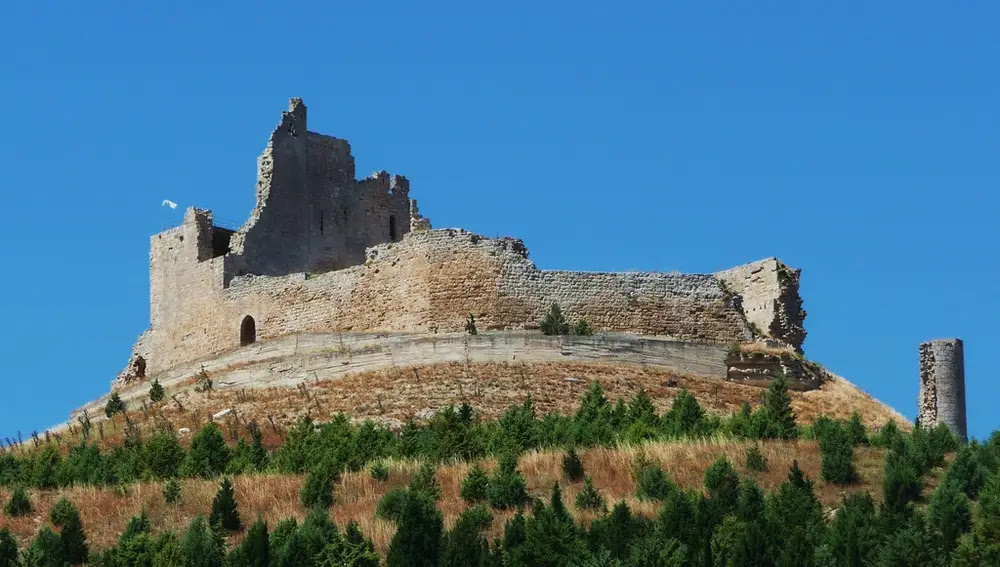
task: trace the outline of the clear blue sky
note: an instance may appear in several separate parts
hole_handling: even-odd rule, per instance
[[[998,180],[1000,176],[1000,9],[991,2],[615,3],[577,1],[559,6],[536,2],[456,3],[299,2],[282,8],[255,3],[8,2],[2,8],[0,95],[5,133],[0,140],[3,264],[0,290],[0,436],[41,428],[66,418],[70,410],[105,392],[148,320],[148,238],[182,216],[159,206],[163,198],[212,209],[224,220],[241,223],[254,203],[255,160],[290,96],[302,96],[310,108],[310,128],[351,140],[361,176],[381,168],[410,177],[413,195],[435,225],[523,238],[540,268],[709,272],[773,255],[803,270],[808,354],[913,418],[917,393],[917,345],[924,339],[955,336],[965,339],[970,433],[981,438],[1000,424],[994,351],[1000,343]]]

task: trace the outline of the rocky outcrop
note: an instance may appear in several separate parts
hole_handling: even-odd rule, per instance
[[[805,359],[797,353],[788,349],[778,348],[758,348],[757,343],[741,347],[735,344],[729,351],[726,358],[726,380],[761,386],[765,386],[778,376],[784,376],[790,389],[805,390],[818,388],[827,377],[827,373],[818,365]]]

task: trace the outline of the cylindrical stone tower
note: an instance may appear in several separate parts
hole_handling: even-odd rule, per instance
[[[950,427],[963,441],[967,439],[965,387],[963,342],[958,338],[934,340],[922,343],[919,348],[920,380],[918,407],[918,419],[921,427],[931,427],[943,423]]]

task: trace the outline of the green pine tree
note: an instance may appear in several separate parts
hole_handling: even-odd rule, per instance
[[[218,491],[212,502],[211,514],[209,520],[210,525],[230,531],[239,531],[242,527],[242,523],[239,516],[234,487],[231,480],[226,476],[222,481]]]
[[[972,512],[968,498],[955,482],[945,482],[938,487],[930,497],[927,511],[929,523],[939,536],[944,549],[950,551],[954,549],[962,535],[970,530],[972,523]]]
[[[853,447],[849,432],[838,423],[834,422],[824,430],[819,443],[821,455],[821,475],[825,481],[835,484],[849,484],[858,481],[858,475],[853,463]]]
[[[584,478],[584,470],[581,458],[575,449],[572,446],[563,457],[562,466],[563,474],[565,478],[572,482],[578,482]]]
[[[714,461],[704,474],[704,485],[710,499],[720,510],[729,511],[736,507],[739,491],[740,480],[737,472],[725,456],[721,456]]]
[[[0,567],[18,567],[18,545],[16,540],[6,526],[0,529]]]
[[[264,471],[267,467],[269,458],[268,453],[263,444],[263,435],[258,425],[255,421],[250,423],[251,443],[250,460],[254,470],[258,472]]]
[[[64,557],[71,565],[77,565],[86,562],[89,554],[89,550],[78,510],[69,500],[64,497],[57,502],[50,512],[50,520],[56,527],[60,528],[60,536]]]
[[[855,410],[853,411],[850,419],[847,425],[847,430],[851,443],[855,446],[868,445],[869,441],[867,431],[859,413]]]
[[[165,396],[165,392],[164,389],[157,379],[154,379],[150,386],[149,395],[150,401],[155,403],[163,400]]]
[[[647,462],[641,462],[636,465],[633,473],[636,483],[636,496],[641,500],[651,500],[662,501],[666,499],[669,495],[677,490],[676,486],[666,474],[662,468],[655,464]]]
[[[166,480],[163,486],[163,495],[166,503],[173,505],[178,505],[181,501],[181,487],[180,482],[176,479],[173,478]]]
[[[766,393],[764,409],[766,410],[771,426],[771,436],[780,439],[792,439],[797,437],[796,418],[791,406],[791,397],[788,390],[787,383],[782,374],[772,380]]]
[[[593,484],[591,479],[588,475],[585,479],[585,485],[582,491],[576,496],[575,504],[578,509],[596,511],[604,511],[606,507],[605,501]]]
[[[441,496],[441,489],[436,477],[436,467],[428,462],[424,462],[419,469],[417,473],[412,479],[409,488],[411,492],[420,493],[424,494],[433,500],[439,500]]]
[[[182,476],[192,477],[199,476],[203,478],[213,478],[223,473],[226,469],[231,457],[231,451],[226,443],[221,430],[215,423],[208,423],[193,437],[190,448],[181,468]]]
[[[460,494],[461,498],[468,503],[473,504],[485,501],[488,495],[489,476],[477,462],[472,468],[463,480],[461,485]]]
[[[517,457],[510,453],[501,456],[498,469],[489,480],[487,494],[491,507],[498,509],[505,509],[517,507],[527,499],[526,481],[517,468]]]
[[[886,507],[893,512],[900,513],[904,512],[912,502],[919,498],[922,488],[922,481],[918,469],[908,454],[890,450],[886,455],[884,463],[883,488],[883,501]]]
[[[48,526],[44,526],[37,534],[22,554],[21,567],[64,567],[68,562],[64,552],[61,538]]]
[[[117,391],[113,391],[106,405],[105,410],[106,417],[110,419],[115,415],[119,413],[124,413],[126,409],[125,405]]]
[[[146,469],[154,478],[163,479],[177,476],[186,454],[173,432],[169,430],[162,430],[154,433],[144,440],[141,451],[143,463]]]
[[[441,544],[441,559],[438,567],[485,567],[489,565],[490,553],[489,544],[481,533],[491,524],[492,516],[488,508],[481,506],[476,506],[467,509],[460,515],[453,528],[446,533]]]
[[[544,335],[565,335],[569,334],[570,327],[560,307],[557,303],[553,303],[548,311],[543,318],[540,324],[540,329]]]
[[[386,567],[436,567],[439,559],[443,530],[443,518],[433,499],[423,492],[415,492],[408,490],[398,490],[388,493],[378,505],[378,515],[395,523],[398,528],[390,543],[386,559]]]
[[[304,508],[309,509],[316,507],[326,509],[332,505],[334,485],[339,477],[339,471],[337,466],[329,462],[324,462],[313,468],[308,474],[300,492],[301,502]]]
[[[377,462],[372,464],[369,470],[372,478],[377,481],[382,482],[388,481],[390,474],[388,466],[383,462]]]
[[[33,511],[33,507],[26,489],[22,486],[17,486],[12,493],[8,501],[4,507],[4,513],[11,517],[19,517],[28,515]]]
[[[755,472],[766,472],[768,469],[768,461],[766,457],[760,449],[759,445],[755,443],[747,448],[745,455],[745,465],[748,470]]]
[[[269,567],[271,556],[267,523],[263,519],[259,519],[248,528],[246,538],[229,554],[228,564],[241,567]]]
[[[225,540],[206,523],[203,517],[198,516],[191,521],[180,543],[180,550],[185,559],[184,567],[222,567],[225,551]]]

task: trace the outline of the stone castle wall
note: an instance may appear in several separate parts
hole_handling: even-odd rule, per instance
[[[307,131],[305,104],[293,98],[258,161],[257,203],[247,222],[236,232],[215,227],[209,210],[188,209],[182,225],[152,237],[150,253],[151,325],[135,345],[132,358],[119,380],[128,381],[241,347],[243,326],[251,321],[257,340],[302,333],[389,331],[438,333],[463,330],[468,313],[474,314],[481,330],[535,329],[552,303],[559,303],[571,323],[583,317],[595,330],[653,335],[681,341],[729,343],[767,336],[801,349],[803,312],[798,294],[798,273],[773,258],[718,274],[612,273],[539,270],[529,259],[524,243],[514,238],[491,239],[457,229],[433,230],[410,198],[407,179],[382,172],[356,182],[353,156],[347,141]]]
[[[153,238],[176,243],[174,247],[157,246],[152,269],[173,273],[170,289],[153,288],[154,305],[162,297],[186,297],[158,311],[151,329],[144,334],[136,348],[150,375],[186,362],[240,347],[240,325],[246,315],[254,318],[258,340],[298,333],[366,331],[445,332],[463,330],[468,313],[474,314],[481,331],[535,328],[551,304],[558,302],[571,322],[584,318],[598,330],[662,336],[678,340],[729,343],[753,338],[737,302],[723,291],[714,276],[653,273],[595,273],[539,270],[526,256],[524,245],[517,239],[491,239],[455,229],[410,232],[400,241],[370,248],[365,264],[319,274],[297,273],[284,276],[237,276],[225,288],[221,258],[194,263],[194,245],[186,246],[180,237],[197,229],[188,224]]]

